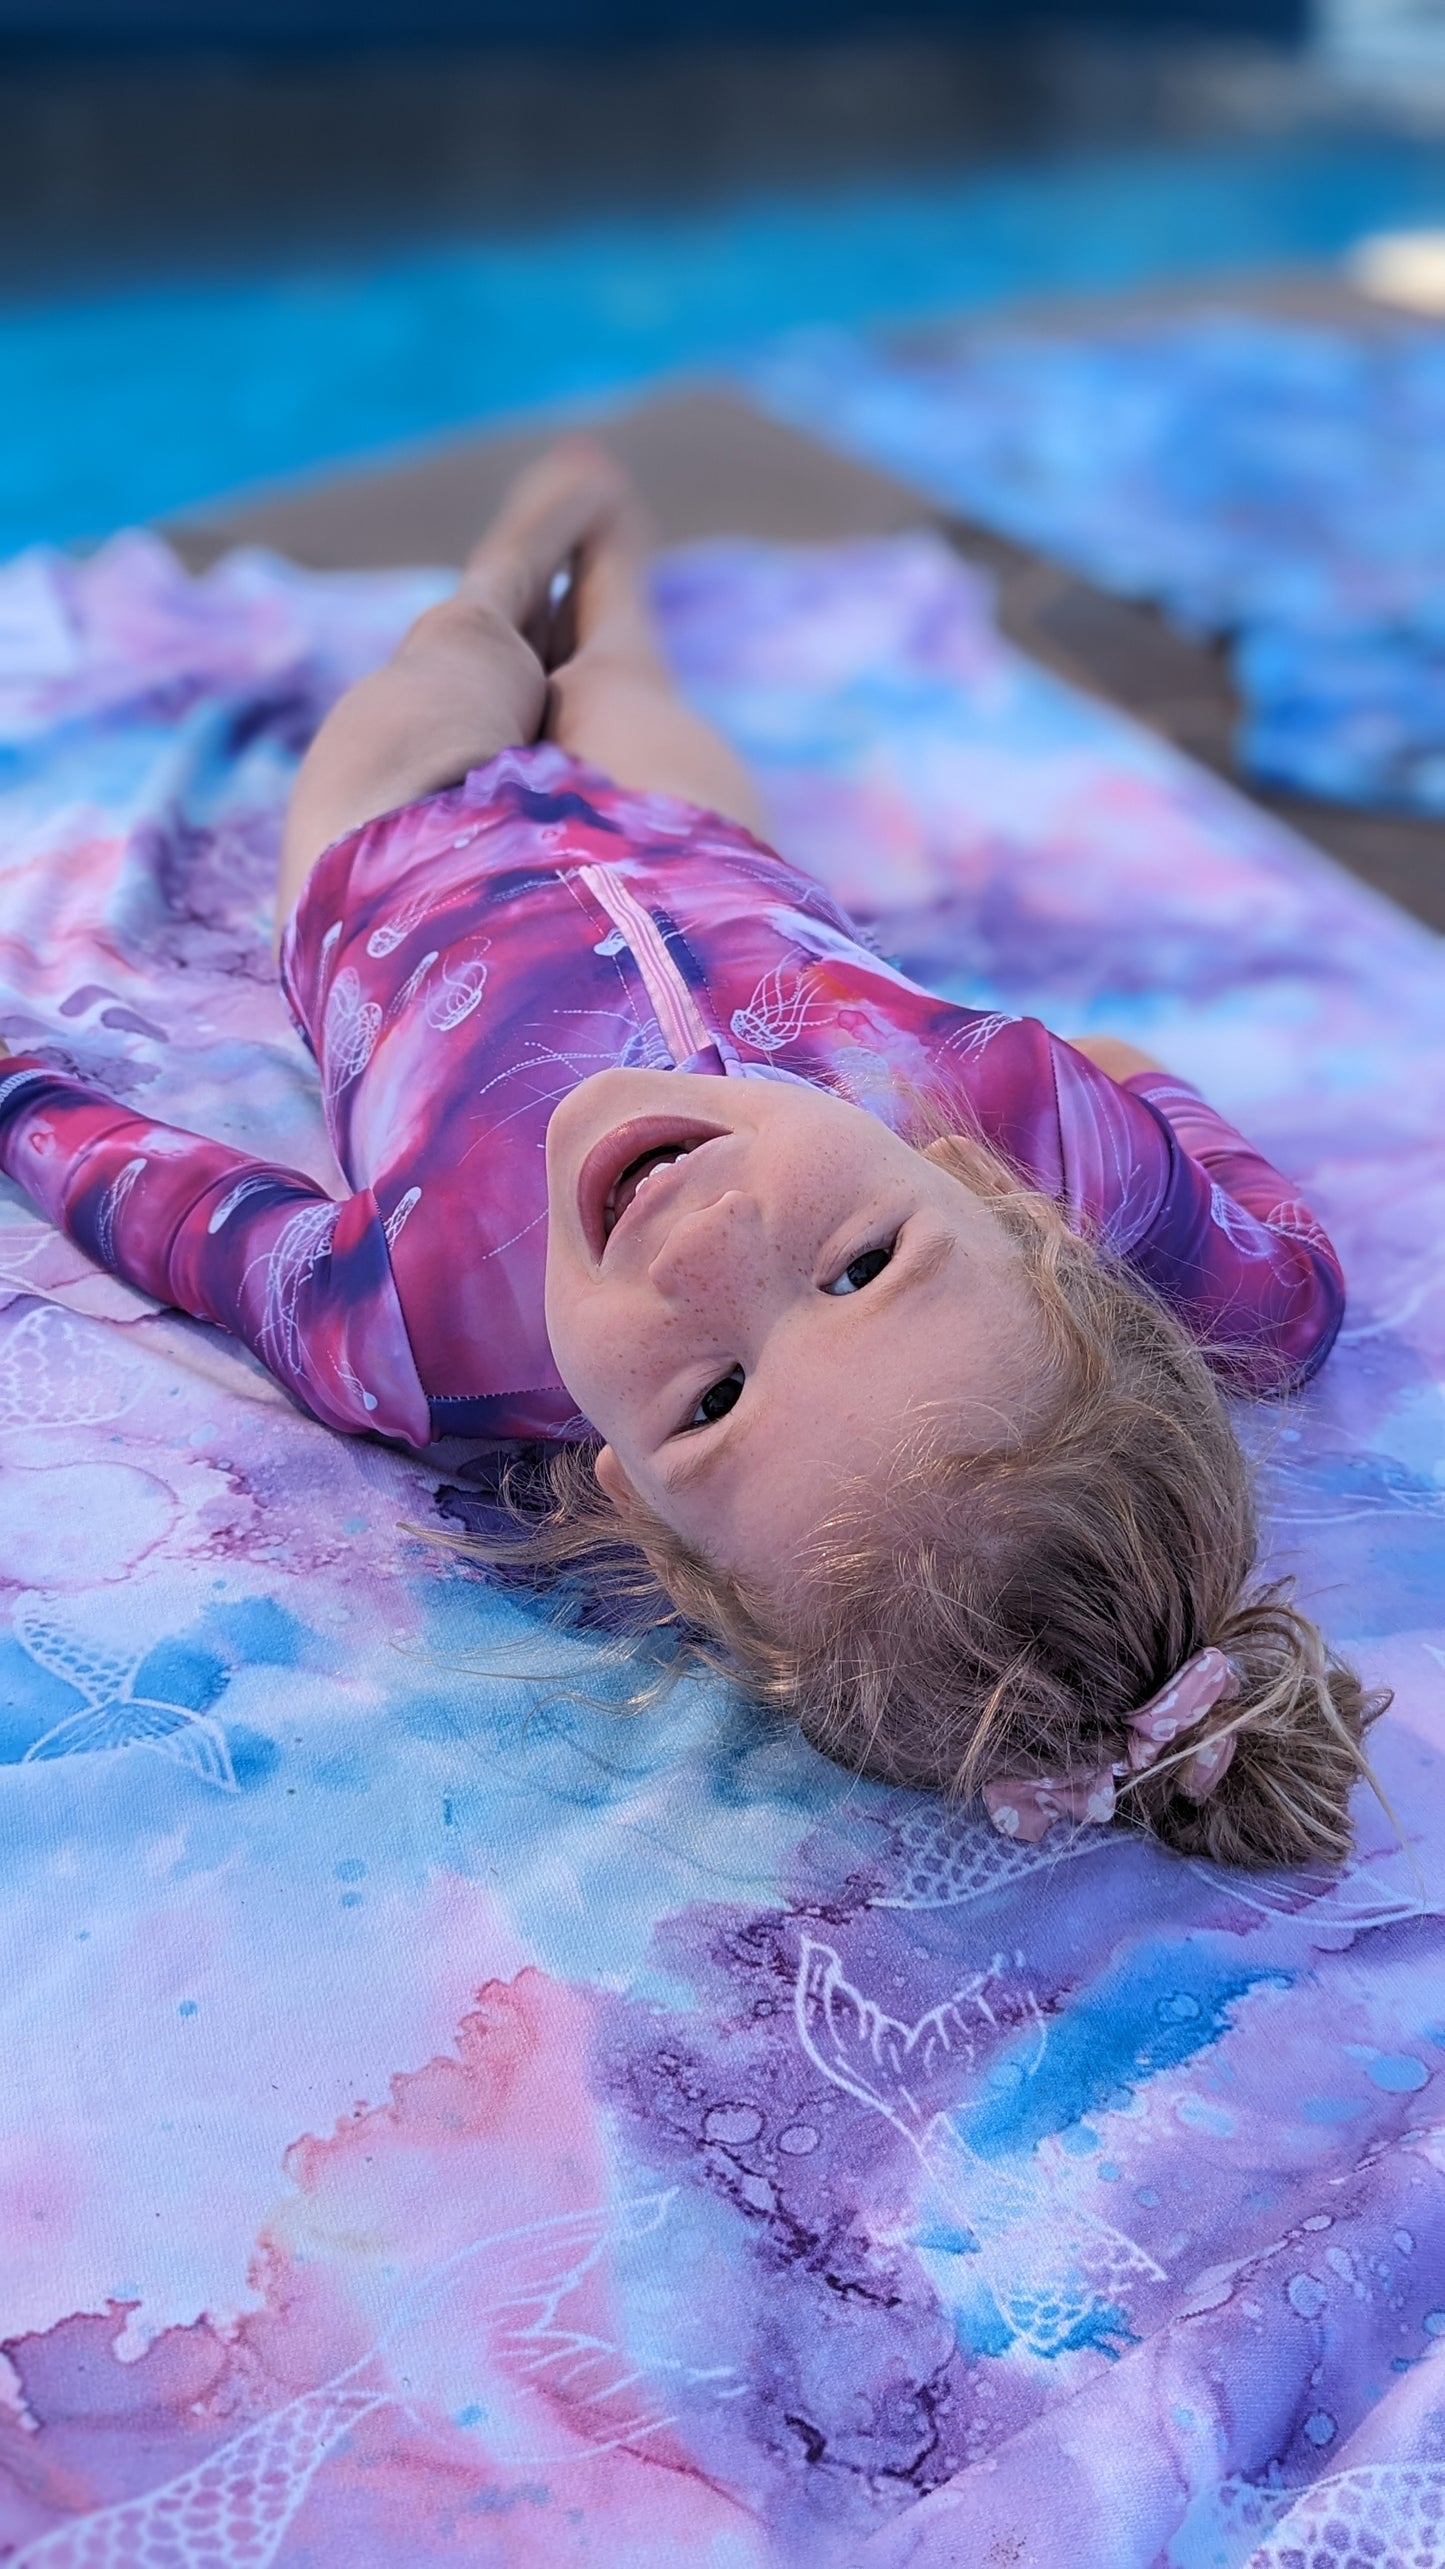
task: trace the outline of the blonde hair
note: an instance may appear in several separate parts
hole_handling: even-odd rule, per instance
[[[794,1600],[785,1624],[772,1601],[718,1572],[637,1502],[622,1513],[597,1488],[590,1447],[556,1447],[533,1459],[531,1490],[503,1474],[503,1533],[440,1539],[529,1576],[609,1591],[611,1627],[649,1633],[668,1679],[697,1660],[722,1669],[760,1703],[796,1721],[815,1746],[854,1770],[967,1798],[997,1774],[1102,1765],[1126,1755],[1126,1718],[1200,1649],[1214,1645],[1233,1660],[1239,1689],[1191,1729],[1176,1751],[1120,1785],[1119,1819],[1184,1853],[1248,1867],[1343,1861],[1351,1848],[1350,1793],[1367,1768],[1362,1735],[1391,1697],[1367,1691],[1298,1606],[1286,1580],[1250,1586],[1259,1541],[1251,1478],[1215,1372],[1172,1314],[1120,1261],[1068,1228],[1059,1211],[981,1144],[955,1134],[933,1142],[929,1157],[990,1204],[1016,1247],[1042,1338],[1042,1401],[1001,1444],[980,1452],[952,1448],[941,1412],[922,1424],[898,1452],[885,1490],[856,1488],[834,1505],[811,1550],[803,1611]],[[1183,1790],[1185,1762],[1202,1744],[1229,1734],[1235,1753],[1216,1789],[1200,1801]],[[1229,1349],[1213,1349],[1214,1364],[1227,1379]]]

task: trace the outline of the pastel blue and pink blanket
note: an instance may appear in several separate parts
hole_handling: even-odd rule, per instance
[[[1295,1407],[1253,1420],[1275,1557],[1397,1705],[1375,1738],[1396,1821],[1362,1798],[1359,1858],[1342,1877],[1225,1875],[1099,1830],[1030,1852],[930,1799],[857,1783],[704,1685],[629,1717],[617,1654],[418,1541],[471,1469],[466,1450],[414,1459],[309,1424],[236,1347],[103,1279],[9,1192],[0,1203],[0,2000],[1,2558],[19,2569],[831,2569],[1438,2569],[1445,2558],[1445,958],[1437,943],[1146,736],[1059,688],[999,645],[980,585],[924,537],[820,555],[726,546],[672,558],[660,574],[668,638],[689,683],[765,773],[782,846],[872,921],[886,950],[952,992],[1140,1038],[1197,1080],[1300,1180],[1343,1249],[1354,1295],[1340,1352]],[[267,939],[278,816],[298,749],[323,704],[440,585],[427,575],[329,581],[242,556],[195,585],[148,539],[128,538],[84,566],[33,556],[0,575],[0,1034],[39,1041],[167,1116],[330,1174],[313,1072],[278,1003]]]
[[[1367,331],[1290,324],[1275,316],[1206,309],[1060,330],[977,327],[906,352],[845,331],[804,333],[765,352],[747,369],[752,389],[797,423],[887,466],[953,507],[1127,595],[1156,599],[1186,631],[1226,635],[1244,711],[1237,749],[1249,773],[1304,795],[1445,813],[1445,331],[1397,322]]]

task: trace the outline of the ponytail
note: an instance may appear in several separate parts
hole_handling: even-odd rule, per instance
[[[1209,1637],[1234,1664],[1238,1688],[1180,1738],[1179,1751],[1195,1752],[1228,1737],[1233,1752],[1217,1785],[1201,1799],[1192,1799],[1183,1786],[1184,1760],[1165,1758],[1133,1777],[1120,1797],[1121,1814],[1180,1852],[1236,1866],[1275,1867],[1344,1862],[1351,1844],[1349,1800],[1358,1781],[1374,1781],[1363,1749],[1364,1734],[1392,1700],[1387,1690],[1368,1691],[1292,1600],[1288,1582],[1278,1582],[1242,1598]]]

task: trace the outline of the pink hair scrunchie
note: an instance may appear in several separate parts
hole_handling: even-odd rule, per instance
[[[1097,1768],[1071,1768],[1058,1775],[1005,1776],[983,1786],[983,1798],[996,1831],[1035,1845],[1058,1819],[1105,1825],[1115,1814],[1119,1779],[1147,1770],[1176,1739],[1216,1704],[1239,1694],[1239,1677],[1232,1659],[1212,1646],[1193,1655],[1164,1687],[1125,1719],[1130,1735],[1127,1757]],[[1181,1789],[1193,1800],[1202,1801],[1218,1786],[1232,1759],[1235,1739],[1230,1735],[1204,1742],[1178,1769]]]

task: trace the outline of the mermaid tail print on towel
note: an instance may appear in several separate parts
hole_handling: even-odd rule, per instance
[[[898,1861],[889,1867],[888,1888],[873,1895],[869,1907],[920,1910],[951,1908],[999,1892],[1035,1872],[1075,1861],[1099,1851],[1104,1842],[1101,1832],[1077,1831],[1054,1849],[1005,1837],[992,1828],[948,1814],[941,1818],[920,1811],[895,1822],[890,1833]]]
[[[321,876],[311,951],[287,967],[319,1052],[331,984],[348,1062],[383,1009],[367,1067],[335,1101],[365,1195],[342,1231],[316,1180],[330,1169],[317,1092],[265,963],[265,883],[299,706],[273,655],[226,643],[246,718],[190,759],[192,690],[158,681],[135,577],[112,548],[56,567],[83,664],[97,610],[150,689],[113,732],[69,717],[28,744],[6,800],[0,930],[8,1025],[124,1097],[237,1136],[268,1157],[160,1167],[150,1115],[108,1140],[83,1201],[147,1160],[113,1228],[119,1253],[144,1206],[190,1205],[187,1261],[256,1332],[267,1317],[288,1379],[359,1424],[341,1363],[385,1402],[396,1270],[448,1276],[434,1198],[491,1207],[498,1313],[532,1273],[544,1124],[588,1072],[671,1057],[639,970],[595,906],[553,901],[554,874],[639,843],[629,874],[732,1068],[728,1027],[752,1010],[748,1074],[835,1087],[885,1055],[904,1071],[935,1058],[939,1108],[1022,1093],[1010,1066],[1045,1043],[1002,1011],[1121,1032],[1168,1050],[1185,1027],[1349,1232],[1353,1305],[1341,1359],[1303,1401],[1263,1414],[1264,1513],[1369,1681],[1398,1686],[1377,1739],[1382,1781],[1411,1843],[1360,1797],[1361,1858],[1337,1879],[1196,1869],[1108,1831],[1033,1850],[931,1800],[836,1775],[794,1740],[685,1689],[664,1722],[620,1738],[610,1655],[584,1633],[533,1684],[537,1606],[398,1536],[440,1494],[432,1462],[376,1442],[344,1447],[7,1196],[0,1208],[11,1763],[1,1932],[23,1959],[7,1996],[6,2326],[15,2370],[0,2516],[18,2569],[857,2569],[978,2557],[1094,2569],[1445,2569],[1432,2347],[1445,2344],[1445,1488],[1432,1441],[1444,1376],[1445,982],[1437,943],[983,636],[977,692],[959,680],[961,570],[940,550],[696,557],[660,572],[696,634],[687,672],[770,760],[800,846],[877,887],[879,940],[984,1012],[899,1001],[862,951],[815,955],[799,892],[754,855],[724,886],[707,822],[610,794],[545,746],[522,753],[485,813],[464,792],[390,823],[395,887],[342,918],[343,860]],[[287,629],[353,624],[355,596],[260,564],[245,574]],[[59,1014],[59,994],[115,984],[174,1029],[164,1060],[136,1030]],[[1228,1278],[1227,1334],[1271,1275],[1267,1258],[1236,1257],[1200,1199],[1190,1236]],[[234,588],[164,581],[202,637],[252,615]],[[492,936],[485,994],[450,1032],[425,1003]],[[241,1791],[161,1761],[223,1726]],[[466,1117],[420,1127],[410,1063],[435,1064]],[[496,877],[482,910],[442,843],[487,817],[476,879]],[[1256,1208],[1277,1257],[1296,1178],[1263,1179]],[[529,1335],[508,1338],[496,1379],[534,1383]],[[391,944],[423,871],[448,896]],[[0,1061],[0,1108],[54,1074]],[[901,684],[875,679],[881,621],[898,634]],[[665,2221],[617,2205],[677,2185]]]
[[[269,2569],[318,2472],[340,2443],[370,2415],[395,2404],[424,2432],[428,2422],[414,2396],[414,2377],[449,2289],[466,2296],[465,2320],[487,2340],[476,2352],[477,2370],[494,2400],[497,2371],[541,2396],[567,2418],[560,2439],[546,2451],[508,2449],[495,2455],[499,2466],[564,2467],[567,2461],[644,2441],[672,2423],[653,2400],[633,2397],[646,2375],[611,2342],[565,2326],[565,2305],[611,2247],[661,2226],[671,2197],[664,2195],[544,2220],[478,2240],[417,2279],[374,2344],[349,2367],[244,2429],[187,2472],[155,2489],[48,2532],[15,2556],[14,2569]],[[483,2259],[487,2268],[480,2298],[471,2298]],[[603,2431],[588,2436],[589,2419]]]
[[[660,2382],[721,2398],[738,2396],[742,2388],[731,2366],[700,2368],[655,2356],[641,2363],[616,2341],[568,2314],[572,2296],[604,2275],[608,2253],[661,2230],[674,2198],[671,2191],[546,2219],[468,2246],[427,2274],[404,2296],[378,2344],[399,2376],[415,2383],[436,2343],[469,2344],[484,2319],[486,2352],[477,2354],[478,2379],[486,2381],[490,2440],[496,2459],[507,2466],[556,2468],[561,2461],[643,2444],[675,2424],[674,2414],[658,2395]],[[511,2416],[496,2392],[502,2384],[539,2394],[567,2439],[537,2444],[525,2415]],[[487,2258],[484,2301],[475,2299],[478,2260]]]
[[[203,1781],[231,1794],[239,1791],[227,1740],[219,1725],[204,1713],[168,1701],[135,1695],[135,1679],[149,1652],[143,1649],[124,1656],[97,1647],[48,1619],[36,1598],[20,1598],[13,1613],[12,1632],[37,1665],[81,1694],[85,1708],[57,1722],[24,1750],[21,1764],[142,1746],[183,1767]]]
[[[1244,2480],[1226,2480],[1215,2493],[1209,2511],[1209,2531],[1225,2546],[1214,2555],[1237,2569],[1355,2569],[1438,2569],[1445,2558],[1445,2465],[1422,2461],[1365,2464],[1324,2477],[1300,2489],[1261,2487]]]
[[[885,2118],[913,2150],[948,2215],[971,2233],[981,2274],[1011,2334],[1038,2356],[1054,2357],[1076,2343],[1085,2328],[1124,2310],[1124,2293],[1141,2281],[1164,2281],[1164,2271],[1126,2235],[1067,2201],[1063,2170],[1050,2168],[1047,2182],[979,2157],[957,2134],[948,2107],[930,2108],[924,2093],[955,2063],[966,2072],[976,2065],[986,2032],[997,2036],[1000,2021],[988,1994],[995,1972],[983,1973],[910,2027],[891,2017],[846,1978],[837,1952],[804,1936],[795,1989],[795,2019],[802,2048],[828,2080]]]
[[[75,1319],[55,1304],[35,1300],[17,1316],[7,1313],[0,1324],[0,1428],[87,1427],[115,1420],[134,1406],[142,1388],[140,1367],[116,1358],[113,1332],[102,1333],[96,1324]]]
[[[343,2376],[336,2384],[293,2401],[214,2452],[203,2464],[153,2491],[55,2529],[18,2554],[13,2569],[269,2569],[315,2475],[331,2451],[365,2416],[389,2403],[391,2391],[349,2386]]]

